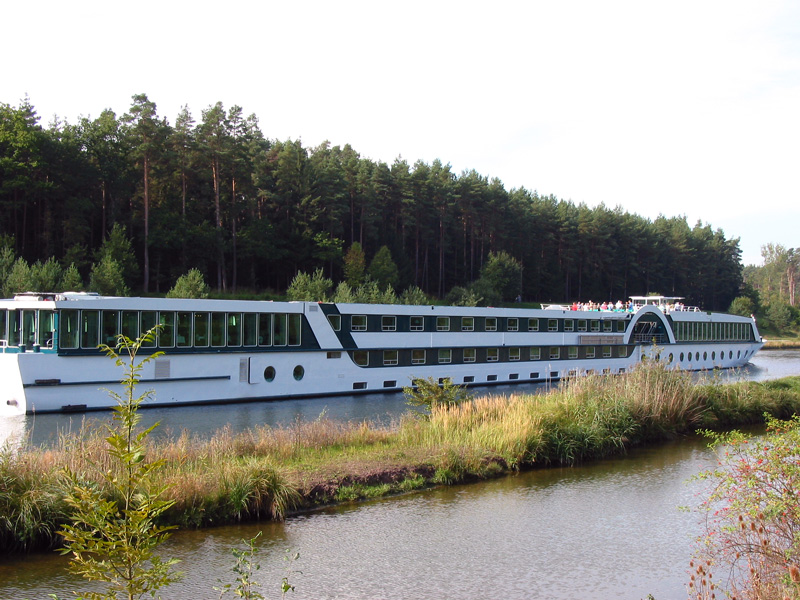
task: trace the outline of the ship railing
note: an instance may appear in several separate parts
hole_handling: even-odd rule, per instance
[[[664,334],[640,333],[632,335],[634,343],[647,344],[665,344],[669,342],[668,336]]]

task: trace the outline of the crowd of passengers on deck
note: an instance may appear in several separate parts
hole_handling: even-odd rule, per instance
[[[591,300],[585,303],[581,302],[573,302],[569,309],[573,311],[595,311],[628,312],[635,312],[644,306],[641,304],[636,304],[630,299],[626,304],[619,300],[615,303],[613,301],[598,303],[592,302]],[[686,309],[685,305],[680,302],[666,304],[662,303],[658,305],[659,309],[665,313],[676,311],[682,311]]]

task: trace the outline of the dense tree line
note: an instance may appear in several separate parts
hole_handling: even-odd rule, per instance
[[[134,96],[129,111],[120,117],[108,109],[95,119],[82,118],[76,123],[54,122],[44,128],[27,98],[16,107],[0,103],[0,232],[16,254],[32,264],[55,256],[65,269],[73,263],[85,282],[114,226],[123,227],[134,248],[139,273],[128,284],[134,292],[165,293],[180,275],[196,267],[218,291],[286,289],[298,272],[312,273],[320,267],[334,282],[345,279],[345,253],[357,242],[369,263],[384,245],[397,267],[398,290],[414,286],[440,299],[455,287],[467,287],[477,279],[490,254],[507,253],[521,265],[517,293],[531,301],[612,300],[649,292],[686,296],[691,303],[724,310],[738,293],[742,277],[738,239],[727,239],[722,231],[701,223],[689,227],[685,217],[659,217],[654,221],[603,205],[591,208],[521,188],[507,190],[500,180],[487,178],[473,170],[457,173],[439,160],[409,164],[400,157],[390,164],[361,157],[351,145],[304,147],[299,140],[271,140],[262,133],[257,118],[236,105],[227,109],[220,103],[201,111],[198,121],[185,106],[172,124],[157,112],[156,105],[142,94]]]
[[[797,293],[797,285],[800,280],[800,248],[788,248],[778,244],[769,243],[762,246],[762,256],[764,264],[760,266],[749,265],[743,270],[744,281],[742,297],[736,299],[733,309],[740,314],[757,314],[762,325],[766,325],[778,333],[783,333],[792,328],[800,325],[800,298]]]

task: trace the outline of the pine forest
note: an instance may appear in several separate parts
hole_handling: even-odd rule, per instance
[[[0,266],[7,295],[15,270],[51,267],[66,276],[72,290],[100,280],[103,267],[119,274],[132,294],[164,295],[182,274],[196,268],[217,294],[283,294],[298,273],[320,272],[335,283],[346,279],[347,251],[360,247],[367,265],[380,255],[396,267],[395,289],[418,288],[431,298],[445,299],[454,289],[470,289],[492,256],[509,257],[520,267],[511,297],[530,302],[612,301],[646,293],[685,296],[688,303],[724,311],[740,293],[743,271],[739,241],[706,223],[689,224],[683,216],[661,216],[653,221],[604,204],[593,208],[523,188],[506,190],[503,182],[472,170],[456,173],[442,160],[410,164],[399,157],[391,164],[364,158],[351,145],[306,147],[298,140],[272,140],[261,131],[256,115],[246,116],[241,107],[208,106],[197,117],[185,106],[171,123],[144,94],[138,94],[123,116],[107,110],[95,118],[80,118],[76,124],[55,121],[44,127],[29,99],[0,106]]]

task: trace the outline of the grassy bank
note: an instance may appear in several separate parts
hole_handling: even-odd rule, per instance
[[[320,505],[502,475],[510,471],[560,465],[622,453],[630,446],[651,443],[700,428],[727,428],[761,421],[765,412],[782,418],[800,411],[800,377],[766,382],[694,385],[689,374],[665,370],[657,364],[644,364],[633,372],[617,377],[590,376],[571,381],[546,394],[480,398],[450,409],[435,409],[428,419],[409,415],[388,427],[333,421],[325,418],[278,428],[258,427],[239,434],[223,428],[208,440],[187,435],[149,442],[147,457],[166,461],[155,485],[166,484],[175,503],[164,519],[185,528],[257,519],[279,519],[292,512]],[[95,430],[64,436],[51,447],[0,451],[0,551],[51,547],[59,544],[57,529],[67,518],[65,479],[59,474],[67,467],[100,487],[100,471],[111,467],[102,433]]]
[[[800,348],[800,338],[793,338],[791,339],[767,339],[763,348],[767,350],[776,349],[796,349]]]

